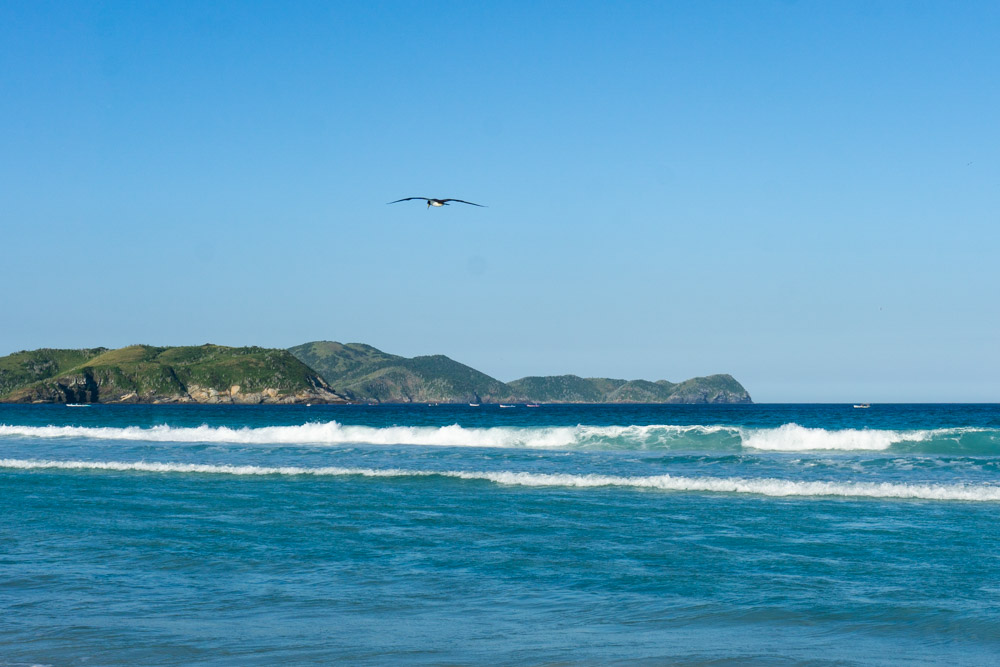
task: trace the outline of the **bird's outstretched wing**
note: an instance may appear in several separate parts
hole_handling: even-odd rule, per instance
[[[480,207],[486,207],[486,206],[467,201],[458,199],[443,199],[439,201],[444,202],[458,202]]]
[[[409,197],[407,198],[400,199],[392,202],[388,202],[387,204],[397,203],[399,202],[413,200],[418,199],[422,200],[429,201],[429,199],[425,197]]]

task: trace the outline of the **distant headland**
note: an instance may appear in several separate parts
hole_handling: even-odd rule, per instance
[[[478,403],[752,403],[749,393],[732,376],[723,374],[689,379],[682,382],[589,378],[572,375],[529,377],[505,383],[442,355],[406,357],[389,354],[365,344],[315,341],[284,350],[255,347],[230,347],[215,345],[168,347],[137,345],[116,349],[36,349],[0,357],[0,403],[196,403],[219,404]]]

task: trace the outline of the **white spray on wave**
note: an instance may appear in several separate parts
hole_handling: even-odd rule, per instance
[[[436,477],[483,481],[512,486],[586,488],[615,487],[668,491],[749,494],[779,497],[821,497],[826,496],[864,498],[944,500],[982,502],[1000,502],[1000,486],[977,484],[922,484],[854,482],[796,481],[768,478],[733,478],[689,477],[665,475],[649,476],[632,476],[552,474],[499,471],[442,471],[363,468],[231,465],[100,461],[60,461],[0,459],[0,468],[27,470],[105,471],[196,474],[242,476],[282,476],[303,475],[336,477],[353,476],[383,478]]]
[[[191,443],[215,442],[241,444],[351,444],[486,447],[502,448],[517,447],[550,449],[615,443],[623,444],[628,448],[661,446],[689,435],[728,432],[735,437],[738,432],[736,428],[719,426],[675,426],[671,425],[633,426],[513,427],[468,428],[455,424],[441,427],[409,426],[374,427],[341,424],[335,421],[289,426],[273,426],[254,428],[233,428],[222,426],[174,427],[163,425],[146,428],[138,427],[101,427],[0,425],[0,435],[45,438],[83,438],[104,440]]]
[[[223,426],[173,427],[166,425],[150,427],[101,427],[0,425],[0,437],[79,438],[118,441],[284,445],[333,445],[350,444],[549,449],[588,448],[629,450],[658,449],[736,449],[740,447],[779,452],[801,452],[813,450],[882,451],[901,443],[920,443],[938,439],[957,441],[965,434],[984,433],[1000,444],[1000,430],[963,428],[920,430],[838,429],[810,428],[791,423],[775,428],[752,428],[718,425],[662,425],[513,427],[413,426],[376,427],[344,424],[332,421],[298,425],[234,428]]]

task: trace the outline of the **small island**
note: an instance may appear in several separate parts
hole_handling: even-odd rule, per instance
[[[230,347],[215,345],[164,347],[137,345],[116,349],[41,349],[19,352],[0,358],[0,403],[97,403],[318,404],[377,403],[382,404],[441,403],[752,403],[749,393],[729,374],[712,375],[678,382],[579,377],[574,375],[523,378],[506,383],[442,355],[406,357],[386,353],[366,344],[314,341],[285,350],[257,347]]]

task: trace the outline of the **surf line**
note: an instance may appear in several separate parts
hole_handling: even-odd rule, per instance
[[[277,467],[183,463],[96,461],[71,461],[0,459],[0,468],[27,470],[105,471],[250,476],[323,476],[332,477],[353,476],[383,478],[432,477],[485,481],[504,486],[583,488],[613,487],[667,491],[757,495],[775,497],[835,497],[986,502],[1000,502],[1000,486],[955,484],[921,484],[861,482],[799,481],[773,478],[726,478],[670,476],[621,476],[590,474],[586,475],[503,471],[449,471],[324,467],[311,468],[292,466]]]

